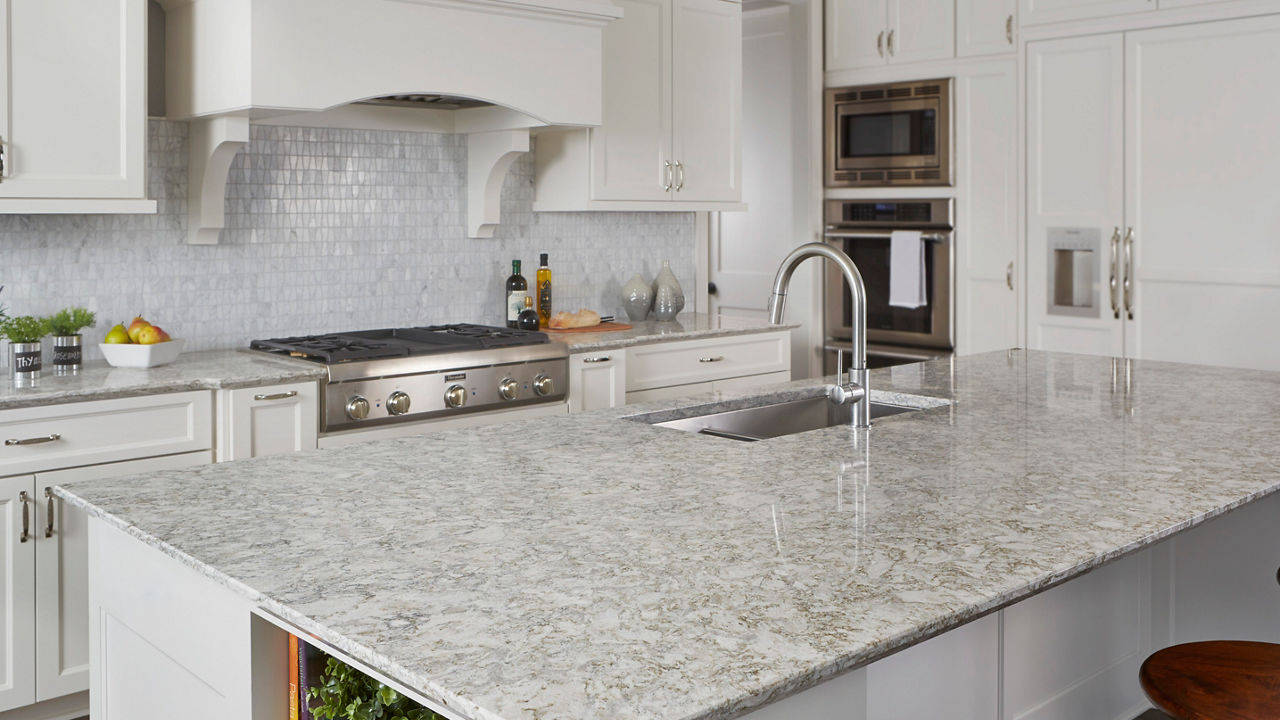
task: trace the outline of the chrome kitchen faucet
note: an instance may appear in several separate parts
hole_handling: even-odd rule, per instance
[[[803,261],[811,257],[823,257],[837,264],[843,273],[851,294],[851,364],[847,380],[842,377],[842,358],[837,356],[837,382],[828,388],[828,398],[835,404],[853,404],[852,423],[854,427],[864,428],[870,426],[870,404],[868,378],[866,363],[866,309],[865,286],[858,269],[846,253],[826,244],[814,242],[802,245],[793,250],[782,262],[775,277],[772,294],[769,301],[770,323],[781,324],[787,291],[794,270]]]

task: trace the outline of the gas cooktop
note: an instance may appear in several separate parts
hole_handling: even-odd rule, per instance
[[[420,327],[356,331],[251,341],[250,348],[331,364],[361,360],[417,356],[460,351],[536,345],[550,342],[548,336],[542,332],[469,324],[449,324]]]
[[[321,432],[326,434],[366,426],[429,420],[460,414],[493,411],[528,405],[565,402],[568,384],[568,347],[540,332],[470,324],[448,325],[357,331],[251,341],[250,349],[305,359],[326,366],[328,377],[322,386]]]

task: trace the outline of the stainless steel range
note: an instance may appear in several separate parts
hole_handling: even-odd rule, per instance
[[[364,331],[251,341],[251,349],[310,360],[327,365],[328,379],[322,392],[321,433],[420,421],[521,407],[565,402],[568,386],[568,347],[540,332],[476,325],[460,324]]]

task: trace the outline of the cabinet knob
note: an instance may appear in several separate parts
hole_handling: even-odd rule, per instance
[[[717,285],[713,282],[708,282],[708,295],[717,295],[718,291]]]

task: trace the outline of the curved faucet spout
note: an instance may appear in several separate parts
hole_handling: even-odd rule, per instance
[[[854,401],[853,419],[855,427],[868,427],[870,418],[868,375],[866,365],[866,307],[865,284],[855,264],[843,251],[826,244],[814,242],[799,246],[782,261],[775,277],[772,295],[769,302],[770,322],[777,325],[782,322],[787,290],[795,268],[802,262],[811,257],[823,257],[835,263],[841,270],[851,294],[851,364],[847,383],[841,378],[842,372],[837,367],[837,385],[830,396],[840,402]],[[861,393],[853,392],[854,388],[861,389]]]

